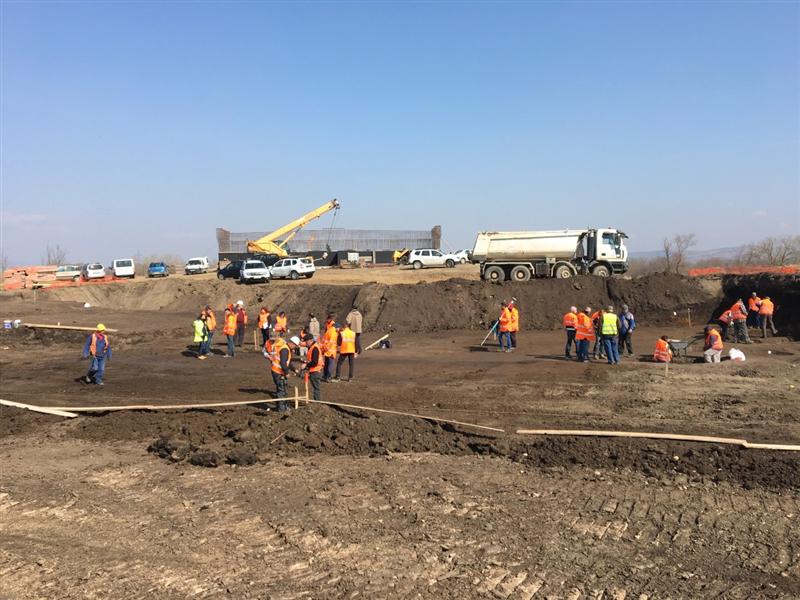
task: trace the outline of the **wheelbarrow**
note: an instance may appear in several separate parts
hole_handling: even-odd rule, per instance
[[[688,338],[680,340],[670,339],[668,343],[673,353],[673,357],[680,357],[684,359],[688,359],[688,348],[693,344],[705,338],[704,334],[699,334]]]

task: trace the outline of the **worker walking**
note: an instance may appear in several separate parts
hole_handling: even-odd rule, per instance
[[[501,304],[501,310],[498,322],[498,338],[500,350],[503,352],[511,352],[511,337],[510,337],[512,318],[512,314],[507,302],[503,301]]]
[[[244,340],[246,326],[248,322],[248,316],[244,307],[244,303],[242,300],[238,300],[235,307],[236,321],[236,334],[235,345],[241,348]]]
[[[761,328],[759,312],[761,301],[756,292],[752,292],[750,297],[748,299],[748,319],[747,323],[750,328]]]
[[[628,355],[632,357],[634,353],[632,345],[632,335],[636,327],[636,322],[633,314],[627,305],[623,305],[621,314],[619,316],[620,330],[618,347],[620,356],[626,348],[627,349]]]
[[[363,324],[363,317],[355,303],[346,317],[346,322],[355,335],[355,352],[357,357],[362,352],[361,341],[361,336]]]
[[[207,357],[204,353],[205,347],[208,337],[208,331],[206,325],[206,317],[204,312],[201,312],[193,322],[193,342],[198,344],[197,354],[197,358],[204,361]]]
[[[205,310],[207,337],[204,349],[203,350],[203,355],[207,357],[211,354],[211,348],[213,336],[217,325],[217,320],[214,312],[210,305],[206,305]]]
[[[340,381],[342,363],[346,360],[348,361],[348,377],[346,381],[351,381],[354,377],[354,357],[356,353],[356,335],[348,324],[345,327],[340,329],[337,339],[338,347],[338,357],[335,376],[332,381]]]
[[[653,361],[658,362],[667,363],[672,362],[673,354],[668,342],[668,338],[665,334],[657,340],[653,356]]]
[[[612,306],[608,306],[606,310],[601,312],[601,332],[604,346],[607,358],[608,364],[619,364],[618,337],[620,329],[620,320],[618,316],[614,314]]]
[[[266,307],[262,307],[259,312],[257,326],[261,333],[262,343],[262,347],[268,342],[271,326],[271,315],[269,309]]]
[[[322,373],[324,366],[324,357],[322,347],[319,341],[314,338],[310,333],[303,338],[302,343],[307,349],[304,368],[307,372],[308,376],[308,380],[311,388],[311,396],[313,400],[321,400],[321,387]]]
[[[749,334],[747,326],[747,319],[748,313],[743,300],[739,299],[733,305],[730,310],[733,326],[733,343],[743,343],[748,344],[752,343]]]
[[[706,326],[704,330],[705,334],[704,355],[704,359],[706,363],[720,363],[723,347],[723,339],[721,334],[713,326]]]
[[[576,341],[576,330],[578,319],[577,309],[575,306],[571,306],[569,312],[564,315],[562,319],[562,324],[565,330],[566,335],[565,356],[566,359],[571,359],[571,352],[573,344],[575,345],[576,356],[578,353],[578,345]]]
[[[576,320],[576,331],[575,335],[576,345],[577,360],[584,363],[589,363],[589,350],[590,342],[595,341],[595,329],[591,317],[591,307],[587,306],[583,313],[578,313]]]
[[[298,338],[294,337],[287,342],[282,336],[275,336],[274,340],[269,340],[263,352],[264,356],[270,361],[271,375],[276,388],[276,399],[287,398],[287,378],[290,372],[294,371],[291,365],[291,356],[294,349],[299,345],[300,341]],[[289,407],[286,401],[281,401],[276,404],[276,410],[279,412],[285,412]]]
[[[323,339],[322,345],[324,357],[324,367],[323,382],[330,382],[334,377],[334,373],[338,347],[338,328],[336,323],[330,317],[326,321],[327,327]]]
[[[225,308],[224,319],[223,332],[226,336],[227,344],[227,352],[225,357],[233,358],[235,355],[235,338],[237,330],[237,317],[234,311],[234,305],[230,304]]]
[[[774,325],[773,321],[774,305],[769,296],[765,296],[761,302],[759,313],[761,324],[762,336],[765,340],[767,336],[767,325],[771,329],[773,336],[777,335],[777,330]]]
[[[104,324],[100,323],[96,326],[95,332],[88,336],[83,351],[83,359],[90,358],[91,362],[88,372],[84,379],[87,384],[93,383],[102,386],[104,385],[104,375],[106,362],[110,360],[112,356],[112,352],[109,339],[105,332],[106,328]]]
[[[313,313],[309,313],[309,320],[306,329],[307,333],[313,336],[315,340],[320,340],[321,336],[321,329],[320,324],[318,320]]]
[[[517,348],[517,334],[520,329],[519,311],[516,302],[516,298],[512,298],[509,308],[511,314],[510,331],[510,341],[511,349],[513,350]]]

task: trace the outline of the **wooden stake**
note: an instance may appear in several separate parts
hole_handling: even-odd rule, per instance
[[[690,327],[692,326],[691,319],[691,308],[687,308],[688,322],[688,326]]]
[[[0,399],[0,404],[6,406],[20,408],[40,413],[53,415],[57,416],[73,418],[78,416],[78,414],[73,412],[68,412],[67,410],[44,407],[9,401]]]
[[[390,334],[386,334],[362,350],[365,351],[371,349],[382,341],[388,338]]]
[[[254,350],[257,351],[258,351],[257,332],[254,328],[253,334],[254,340]]]
[[[41,324],[25,323],[24,326],[30,328],[51,329],[66,330],[85,331],[92,332],[96,331],[96,327],[85,327],[77,326],[55,325]],[[115,333],[119,331],[116,329],[107,328],[105,331]]]
[[[294,396],[294,408],[297,409],[299,408],[299,397],[298,388],[296,385],[294,388],[295,395]]]

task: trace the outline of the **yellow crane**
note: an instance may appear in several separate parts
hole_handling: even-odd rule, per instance
[[[295,220],[264,236],[257,240],[247,242],[247,250],[252,253],[275,254],[281,257],[286,257],[288,254],[284,247],[300,230],[311,221],[318,218],[332,210],[338,210],[340,205],[336,198],[330,201]]]

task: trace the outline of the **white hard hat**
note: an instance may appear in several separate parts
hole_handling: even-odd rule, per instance
[[[300,346],[300,340],[298,336],[292,336],[289,341],[296,345]]]
[[[243,300],[237,300],[236,304],[240,306],[243,306],[244,304]]]

